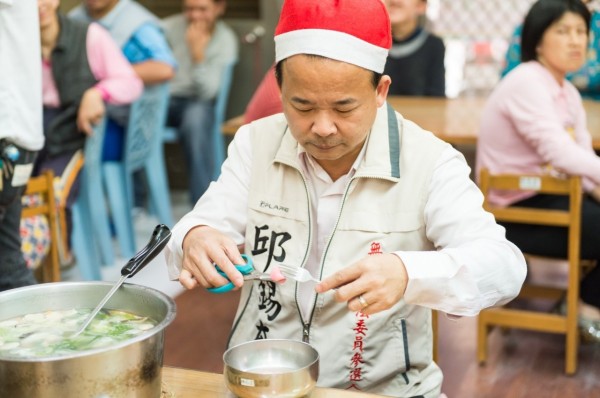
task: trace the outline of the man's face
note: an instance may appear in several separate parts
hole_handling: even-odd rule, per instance
[[[377,88],[373,88],[372,79],[373,72],[354,65],[325,58],[297,55],[285,60],[282,66],[282,85],[281,90],[283,109],[292,135],[305,149],[328,173],[334,180],[348,172],[358,155],[375,119],[377,108],[385,103],[390,81],[388,76],[383,76]]]
[[[113,9],[115,5],[120,1],[118,0],[84,0],[84,4],[89,14],[94,18],[99,18],[105,15]]]
[[[188,23],[203,23],[210,27],[212,27],[219,16],[224,12],[225,4],[225,0],[183,0],[183,8],[184,14]]]

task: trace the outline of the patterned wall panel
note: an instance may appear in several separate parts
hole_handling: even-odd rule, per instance
[[[446,67],[447,95],[450,97],[488,94],[498,81],[509,39],[516,26],[521,23],[524,16],[531,5],[536,0],[428,0],[428,17],[431,28],[434,32],[443,38],[446,44]]]

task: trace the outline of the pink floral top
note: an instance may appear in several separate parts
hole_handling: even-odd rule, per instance
[[[488,168],[492,173],[508,172],[517,173],[545,173],[550,169],[569,175],[582,176],[584,190],[589,191],[600,184],[600,159],[593,150],[591,137],[587,128],[586,115],[580,95],[574,86],[565,79],[559,84],[545,67],[536,61],[531,61],[518,66],[502,79],[489,98],[483,111],[478,139],[476,167],[478,176],[482,167]],[[498,205],[508,205],[535,194],[533,193],[499,193],[491,193],[490,201]]]

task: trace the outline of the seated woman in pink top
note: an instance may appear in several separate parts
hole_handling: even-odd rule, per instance
[[[594,153],[586,123],[586,116],[580,95],[575,87],[565,78],[566,74],[580,68],[585,61],[590,19],[589,9],[579,0],[539,0],[532,6],[524,22],[521,53],[522,63],[501,80],[488,100],[483,113],[477,147],[477,174],[484,166],[492,172],[535,173],[558,172],[581,177],[586,194],[583,201],[581,257],[600,260],[600,158]],[[508,238],[524,251],[534,254],[566,258],[567,234],[564,228],[505,224]],[[600,342],[600,267],[596,267],[581,282],[582,313],[596,321],[591,324],[592,337]],[[497,195],[489,199],[499,205],[521,204],[543,208],[568,208],[568,198],[550,195],[531,196]]]
[[[61,176],[74,155],[83,148],[86,136],[92,134],[92,125],[100,121],[105,112],[105,102],[115,104],[130,104],[142,93],[143,84],[108,33],[99,25],[72,21],[57,12],[60,0],[38,0],[42,54],[42,70],[45,146],[39,154],[34,167],[34,176],[48,169],[52,169],[57,176]],[[75,179],[66,198],[67,230],[70,230],[69,209],[77,195],[79,182],[76,176],[71,177]]]

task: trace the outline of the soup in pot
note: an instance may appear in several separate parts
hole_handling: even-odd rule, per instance
[[[77,336],[71,337],[85,321],[93,309],[72,309],[69,310],[48,311],[26,315],[0,321],[0,357],[27,358],[37,358],[53,356],[63,356],[86,350],[107,347],[129,339],[152,328],[157,324],[154,320],[127,312],[116,310],[101,310],[83,332]]]

